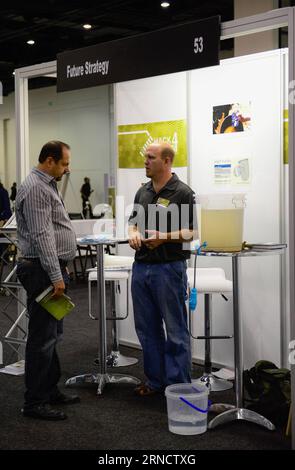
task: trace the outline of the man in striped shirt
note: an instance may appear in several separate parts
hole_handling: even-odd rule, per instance
[[[76,249],[76,238],[72,225],[57,188],[57,181],[61,180],[62,176],[69,171],[70,155],[70,148],[67,144],[57,141],[51,141],[44,145],[39,156],[39,164],[31,172],[21,185],[16,196],[16,215],[18,244],[20,251],[20,256],[17,268],[17,276],[27,292],[27,301],[29,316],[29,324],[26,348],[25,369],[25,403],[22,411],[23,415],[40,419],[55,420],[62,420],[66,418],[66,413],[55,409],[49,405],[76,403],[80,401],[79,397],[66,395],[60,392],[57,385],[61,374],[59,361],[56,350],[56,344],[62,333],[62,320],[57,320],[35,301],[36,297],[49,286],[53,286],[53,295],[57,298],[63,294],[69,281],[67,270],[67,263],[75,257]]]

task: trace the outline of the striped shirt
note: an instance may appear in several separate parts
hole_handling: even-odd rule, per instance
[[[75,257],[76,249],[76,237],[70,220],[58,191],[55,178],[36,168],[34,168],[21,185],[17,193],[16,200],[16,215],[18,244],[21,254],[25,258],[39,258],[43,268],[48,274],[52,282],[62,280],[62,276],[60,267],[59,260],[68,261]]]

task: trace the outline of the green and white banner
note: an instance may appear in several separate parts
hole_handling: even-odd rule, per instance
[[[186,137],[187,133],[186,124],[186,120],[181,120],[154,122],[140,124],[122,125],[118,126],[118,150],[119,160],[118,164],[119,168],[144,168],[144,156],[146,148],[152,143],[159,142],[166,142],[172,145],[176,153],[173,165],[175,167],[187,167],[187,144]]]

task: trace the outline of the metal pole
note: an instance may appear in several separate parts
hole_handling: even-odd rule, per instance
[[[212,307],[212,294],[205,294],[205,302],[204,300],[205,306],[205,315],[204,324],[205,346],[205,365],[204,369],[205,373],[211,373],[211,365],[212,367],[211,358],[211,338],[210,340],[211,333],[211,329]]]
[[[117,328],[116,311],[116,304],[115,285],[115,281],[111,281],[111,310],[113,319],[112,322],[112,335],[113,339],[112,350],[116,352],[119,351],[118,334]]]
[[[234,351],[235,373],[235,384],[236,404],[237,408],[243,408],[243,357],[242,334],[242,320],[240,315],[239,292],[239,281],[240,261],[239,256],[235,255],[232,258],[233,291],[233,314],[234,336]]]
[[[100,339],[99,348],[99,360],[100,372],[102,375],[106,374],[106,351],[107,347],[106,342],[106,310],[105,293],[104,270],[104,244],[98,244],[97,247],[97,298],[99,325],[99,335]]]
[[[295,163],[294,155],[295,151],[294,140],[295,111],[294,100],[295,59],[294,55],[295,27],[295,8],[289,9],[288,30],[289,64],[289,86],[292,91],[293,98],[292,100],[288,99],[289,119],[288,151],[289,163],[289,248],[289,274],[290,286],[289,290],[290,294],[290,334],[291,340],[295,338],[295,319],[294,315],[295,305],[295,293],[294,289],[295,277],[295,262],[294,258],[295,250],[295,203],[294,199],[295,185]],[[295,364],[290,364],[291,368],[291,389],[292,391],[291,402],[293,406],[292,413],[292,448],[295,449],[295,405]]]

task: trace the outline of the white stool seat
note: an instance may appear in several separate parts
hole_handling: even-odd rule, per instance
[[[196,288],[199,293],[217,293],[232,292],[232,281],[226,279],[224,270],[221,268],[196,268]],[[189,287],[192,288],[194,284],[194,268],[188,268],[187,272]]]
[[[116,271],[110,270],[112,271],[105,270],[104,273],[104,277],[105,281],[116,280],[127,280],[129,277],[129,273],[125,271]],[[95,271],[90,271],[89,273],[88,282],[97,281],[97,270],[93,270]]]
[[[121,268],[125,267],[127,268],[131,268],[133,264],[134,261],[134,257],[129,256],[125,256],[109,255],[106,254],[104,257],[104,267],[106,268],[110,267],[114,268],[116,267]]]
[[[117,270],[124,270],[131,271],[134,260],[134,258],[133,257],[112,255],[105,254],[104,257],[104,266],[105,272],[108,270],[116,271]],[[93,268],[87,269],[88,272],[96,272],[97,268],[95,267]],[[94,280],[95,278],[91,279]]]

